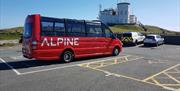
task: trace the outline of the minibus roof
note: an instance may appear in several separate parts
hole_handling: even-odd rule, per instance
[[[99,20],[79,20],[75,19],[61,18],[57,18],[51,17],[41,16],[41,18],[45,18],[44,19],[56,21],[61,20],[74,21],[80,22],[93,23],[99,24],[103,23]]]

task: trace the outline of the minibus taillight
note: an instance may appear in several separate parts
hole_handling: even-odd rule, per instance
[[[36,49],[37,47],[37,42],[36,41],[32,41],[32,49]]]

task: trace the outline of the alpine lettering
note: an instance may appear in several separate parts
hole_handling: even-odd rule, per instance
[[[79,38],[58,38],[55,40],[52,38],[51,37],[49,41],[47,38],[44,38],[41,44],[41,46],[45,46],[43,45],[50,46],[60,46],[58,45],[62,44],[66,46],[70,45],[73,46],[78,46],[79,45],[78,40],[79,42]]]

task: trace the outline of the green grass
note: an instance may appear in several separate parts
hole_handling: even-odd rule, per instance
[[[20,39],[21,35],[21,33],[0,33],[0,40],[9,40]]]
[[[146,27],[149,33],[163,33],[163,31],[167,31],[158,27],[145,25],[147,26],[144,27]]]
[[[9,40],[20,39],[21,36],[23,31],[23,27],[14,27],[16,28],[2,29],[0,31],[0,40]]]
[[[138,26],[134,25],[115,25],[110,27],[112,31],[116,33],[121,32],[142,32],[142,28]]]
[[[15,28],[2,29],[1,28],[0,33],[22,33],[23,31],[23,27],[13,27]]]
[[[136,32],[147,33],[150,34],[148,33],[158,34],[173,35],[180,35],[180,33],[178,32],[174,32],[164,29],[163,29],[159,27],[147,25],[144,26],[146,27],[148,31],[146,32],[143,30],[143,28],[137,25],[115,25],[110,27],[113,32],[115,33],[130,32]]]
[[[3,43],[5,44],[0,44],[0,47],[9,47],[17,45],[18,44],[10,43]]]

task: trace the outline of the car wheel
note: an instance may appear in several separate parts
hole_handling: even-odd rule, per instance
[[[136,47],[138,43],[137,39],[134,44]]]
[[[157,48],[159,44],[158,45],[158,41],[155,45]]]
[[[115,56],[119,55],[120,51],[121,50],[117,47],[116,46],[113,50],[113,56]]]
[[[148,44],[144,43],[144,46],[148,46]]]
[[[70,51],[66,51],[61,55],[63,56],[61,56],[63,61],[67,63],[73,61],[74,57],[73,55],[75,55]]]

